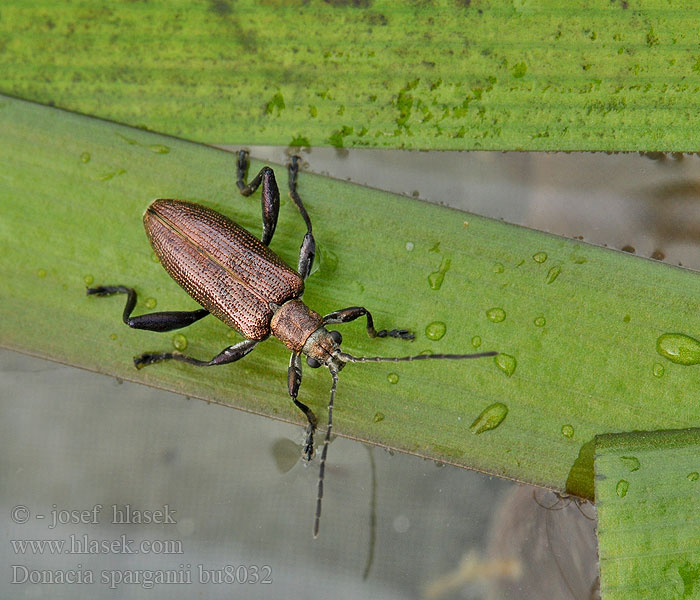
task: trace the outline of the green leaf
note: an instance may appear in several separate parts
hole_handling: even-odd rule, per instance
[[[696,99],[700,82],[700,51],[697,44],[698,4],[689,1],[577,0],[445,0],[430,2],[381,0],[287,1],[177,0],[166,2],[57,2],[53,0],[4,0],[0,9],[0,92],[208,143],[471,149],[696,151],[700,122]]]
[[[341,373],[335,412],[338,433],[411,453],[585,496],[593,497],[593,436],[605,432],[698,426],[697,367],[673,363],[657,353],[657,341],[663,333],[694,332],[692,326],[700,309],[700,279],[697,274],[648,260],[355,185],[301,173],[300,191],[313,222],[321,263],[308,280],[304,300],[321,314],[349,306],[367,306],[379,328],[413,328],[416,342],[367,338],[362,321],[342,326],[345,351],[364,356],[500,351],[496,359],[350,365]],[[9,98],[0,98],[0,253],[1,345],[26,352],[301,424],[304,418],[288,399],[286,380],[289,352],[276,340],[267,341],[237,364],[207,369],[166,362],[135,371],[131,359],[142,352],[167,350],[186,339],[188,354],[207,359],[240,338],[211,316],[174,335],[132,330],[121,322],[124,297],[85,297],[85,285],[112,284],[134,286],[140,294],[136,314],[158,310],[191,310],[197,306],[154,259],[141,223],[143,211],[156,196],[201,202],[231,217],[255,234],[260,234],[261,210],[257,199],[240,197],[234,183],[236,156],[219,150]],[[294,205],[285,200],[271,248],[293,266],[306,228]],[[300,396],[324,422],[331,378],[323,370],[306,370]],[[285,189],[285,169],[278,168],[279,188]]]
[[[700,512],[698,501],[700,494],[700,429],[679,431],[638,432],[604,435],[596,438],[596,497],[602,597],[607,600],[648,598],[658,600],[700,597]]]

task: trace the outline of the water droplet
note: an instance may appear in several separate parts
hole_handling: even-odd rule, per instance
[[[516,368],[517,364],[516,358],[510,355],[501,353],[494,357],[494,361],[498,368],[501,370],[509,377],[513,374]]]
[[[668,333],[660,336],[657,340],[656,348],[658,353],[674,363],[686,365],[692,365],[700,363],[700,341],[684,334],[676,333]]]
[[[90,153],[86,152],[84,152],[80,155],[80,159],[83,163],[87,163],[90,161],[91,157]]]
[[[486,315],[489,320],[495,323],[501,322],[505,320],[506,316],[506,312],[502,308],[498,307],[494,307],[486,311]]]
[[[92,284],[94,281],[94,277],[91,275],[85,275],[83,279],[85,284],[88,286]]]
[[[41,268],[39,269],[38,269],[36,273],[39,278],[43,278],[46,277],[47,273],[45,269]]]
[[[544,263],[547,259],[547,253],[543,252],[536,252],[532,257],[535,262],[540,263]]]
[[[535,326],[539,327],[543,327],[546,323],[545,317],[544,316],[540,316],[536,318],[535,318],[533,322]]]
[[[446,323],[439,321],[434,321],[427,325],[425,331],[426,336],[430,339],[434,341],[440,340],[444,336],[446,332]]]
[[[160,263],[160,260],[156,253],[152,253],[151,256],[151,260],[156,263]]]
[[[439,269],[428,276],[429,286],[434,290],[439,290],[444,280],[445,274],[449,269],[451,265],[451,259],[443,256]]]
[[[405,247],[408,252],[413,251],[414,247],[414,243],[409,241],[410,242],[406,242]]]
[[[566,424],[562,426],[561,430],[561,434],[565,437],[570,439],[573,438],[574,434],[574,430],[573,426],[569,424]]]
[[[508,407],[502,403],[494,403],[486,408],[474,421],[469,428],[473,434],[480,434],[486,431],[492,430],[498,427],[505,418],[508,412]]]
[[[431,355],[435,353],[432,350],[428,349],[427,349],[420,352],[418,353],[421,355]]]
[[[623,322],[628,323],[630,322],[631,318],[632,317],[628,314],[626,314],[623,318]]]
[[[621,480],[617,483],[616,490],[617,495],[621,498],[625,497],[628,491],[629,487],[629,482],[625,480]]]
[[[631,456],[621,456],[620,459],[628,470],[632,472],[638,471],[641,467],[640,462],[637,457]]]
[[[471,341],[473,347],[475,348],[479,348],[482,344],[482,340],[480,336],[474,336]]]
[[[155,153],[164,154],[166,154],[170,152],[170,148],[167,146],[160,144],[152,144],[147,146],[149,150]]]
[[[181,351],[185,350],[187,346],[188,342],[186,337],[182,334],[178,333],[173,336],[172,341],[173,346],[176,350]]]
[[[156,299],[151,297],[150,297],[146,299],[144,303],[147,308],[152,309],[156,307],[157,303]]]
[[[553,283],[558,277],[560,275],[561,271],[561,267],[559,266],[555,266],[550,269],[547,275],[546,279],[546,283],[549,284]]]
[[[399,380],[399,378],[398,374],[394,373],[390,373],[389,375],[388,373],[387,379],[390,384],[397,384]]]
[[[653,367],[653,375],[658,378],[662,377],[664,374],[665,370],[663,366],[659,363],[655,363]]]
[[[374,416],[373,421],[376,423],[380,422],[385,419],[385,415],[381,412],[376,412]]]
[[[692,472],[687,475],[687,479],[690,481],[696,481],[700,478],[700,474],[697,472]]]
[[[505,268],[503,264],[501,263],[495,263],[493,267],[493,272],[499,274],[504,272]]]
[[[109,336],[112,341],[113,341],[117,340],[117,336],[118,337],[116,333],[113,333]]]

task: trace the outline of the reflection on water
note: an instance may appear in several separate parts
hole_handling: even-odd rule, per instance
[[[61,598],[229,598],[239,593],[240,586],[210,583],[233,565],[239,577],[268,566],[273,584],[245,584],[245,598],[495,598],[596,598],[597,578],[594,508],[493,478],[336,438],[328,467],[321,538],[311,537],[317,469],[299,461],[303,429],[5,351],[0,352],[0,477],[0,509],[6,523],[0,553],[5,564],[41,570],[95,572],[95,583],[52,585],[11,585],[7,569],[0,582],[0,595]],[[696,207],[700,185],[698,157],[656,155],[449,153],[357,151],[339,157],[333,149],[304,154],[310,169],[556,233],[700,269],[700,213]],[[19,551],[9,540],[83,540],[85,535],[94,540],[118,540],[123,535],[135,544],[171,541],[180,543],[180,552],[57,554]],[[145,510],[175,510],[174,523],[113,525],[108,517],[113,504]],[[63,510],[77,516],[102,504],[98,522],[70,522],[53,528],[35,516]],[[192,583],[146,584],[144,570],[191,574]],[[284,149],[256,148],[252,156],[284,161]],[[26,506],[32,517],[25,523],[11,521],[12,507]],[[104,570],[129,579],[110,588],[99,579]],[[280,402],[288,401],[283,390],[286,370],[280,366]]]

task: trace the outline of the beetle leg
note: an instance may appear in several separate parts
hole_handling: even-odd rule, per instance
[[[288,166],[288,183],[290,196],[297,207],[306,225],[307,230],[300,249],[297,270],[304,281],[310,273],[315,255],[315,240],[312,231],[312,227],[310,218],[297,191],[297,183],[299,168],[300,156],[291,156],[291,160]]]
[[[303,454],[306,461],[310,461],[313,453],[313,438],[317,423],[317,418],[311,409],[297,399],[298,392],[302,378],[302,374],[301,355],[292,353],[290,360],[288,372],[288,384],[289,394],[295,404],[304,414],[308,421]]]
[[[272,239],[277,224],[280,202],[280,196],[273,169],[267,166],[263,167],[258,174],[247,186],[245,180],[249,164],[247,150],[241,150],[238,155],[237,168],[237,185],[242,195],[249,196],[262,184],[261,198],[263,226],[263,234],[261,240],[264,245],[268,246]]]
[[[137,295],[135,289],[122,286],[101,286],[87,289],[87,295],[107,296],[119,293],[124,293],[128,295],[126,304],[123,313],[123,322],[132,328],[160,332],[165,332],[186,327],[201,319],[210,313],[205,309],[201,309],[193,311],[175,311],[151,313],[134,317],[130,317],[137,300]]]
[[[329,314],[323,317],[323,325],[346,323],[366,315],[367,321],[366,329],[370,338],[381,337],[391,337],[408,340],[413,340],[415,336],[410,330],[405,329],[383,330],[377,331],[374,327],[373,319],[369,311],[363,307],[350,307]]]
[[[225,349],[209,361],[203,361],[177,352],[169,353],[146,353],[134,358],[134,365],[139,369],[145,366],[158,362],[171,359],[191,364],[197,366],[211,366],[227,364],[234,362],[242,358],[252,351],[259,342],[258,340],[245,340]]]

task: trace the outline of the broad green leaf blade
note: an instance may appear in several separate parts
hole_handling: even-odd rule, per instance
[[[700,116],[696,110],[700,73],[700,53],[697,46],[698,4],[687,0],[671,4],[665,0],[578,0],[447,0],[424,2],[382,0],[269,2],[217,0],[178,0],[166,2],[56,2],[52,0],[4,0],[0,9],[0,92],[195,140],[212,143],[470,149],[697,151]]]
[[[596,497],[602,596],[605,600],[646,599],[659,600],[700,597],[700,504],[700,429],[677,431],[638,432],[604,435],[596,438]]]
[[[498,360],[424,361],[411,364],[349,365],[341,374],[335,414],[338,433],[408,452],[590,497],[593,493],[593,438],[602,432],[699,425],[695,388],[700,367],[674,364],[657,354],[656,341],[664,332],[689,332],[700,308],[700,278],[693,272],[378,191],[301,173],[300,190],[312,219],[319,249],[320,268],[308,279],[304,301],[321,314],[356,304],[369,307],[379,328],[413,328],[417,341],[369,340],[360,321],[342,327],[345,351],[365,356],[498,350]],[[288,352],[277,340],[269,340],[236,365],[205,369],[165,363],[135,371],[131,359],[140,352],[172,349],[175,335],[131,330],[120,321],[125,299],[85,297],[85,283],[134,285],[140,298],[136,313],[197,308],[155,261],[141,224],[144,208],[156,196],[196,201],[227,214],[254,233],[260,233],[260,201],[239,196],[234,181],[236,156],[222,151],[5,97],[0,100],[0,252],[1,343],[7,347],[298,423],[304,420],[286,396]],[[190,354],[207,359],[239,339],[215,318],[207,318],[182,331]],[[286,200],[271,248],[294,265],[305,228],[292,202]],[[300,398],[314,409],[323,424],[330,385],[328,373],[306,369]],[[285,189],[285,169],[277,169],[281,189]]]

